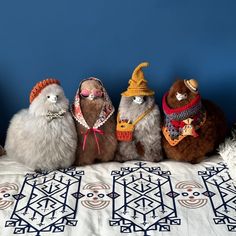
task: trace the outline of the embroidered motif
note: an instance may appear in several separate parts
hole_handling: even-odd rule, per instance
[[[208,197],[211,203],[212,209],[215,216],[214,220],[215,224],[222,224],[227,226],[229,232],[236,232],[236,220],[235,216],[236,202],[236,186],[234,186],[233,182],[229,174],[227,166],[223,163],[218,163],[218,165],[211,167],[207,167],[205,171],[199,171],[198,174],[202,177],[206,190],[203,194]]]
[[[9,183],[8,182],[0,184],[0,210],[3,210],[11,206],[14,202],[13,194],[16,194],[18,191],[18,185],[17,185],[14,183]]]
[[[76,215],[78,210],[78,200],[83,196],[80,192],[80,187],[83,171],[76,170],[76,168],[70,168],[66,169],[61,169],[56,171],[46,172],[39,174],[38,173],[32,174],[27,174],[19,194],[15,195],[16,203],[10,220],[6,221],[5,227],[14,227],[14,234],[24,234],[43,235],[44,232],[46,236],[49,232],[64,232],[65,226],[73,226],[77,225]]]
[[[200,184],[194,181],[182,181],[178,183],[177,183],[175,187],[176,190],[177,188],[180,192],[180,196],[177,197],[177,199],[180,205],[187,208],[194,209],[202,207],[207,204],[207,199],[200,191],[200,189],[203,189],[203,186]]]
[[[175,199],[179,194],[173,191],[169,171],[162,171],[160,167],[148,167],[144,162],[137,162],[134,167],[126,167],[116,171],[112,171],[113,179],[113,190],[109,195],[113,200],[112,220],[110,220],[110,226],[120,226],[120,233],[128,233],[143,232],[144,236],[150,235],[150,231],[170,231],[174,225],[180,225],[181,221],[178,217],[176,208]]]
[[[92,183],[86,184],[83,188],[83,193],[85,196],[86,200],[82,200],[81,203],[83,206],[92,210],[100,210],[106,208],[110,203],[110,198],[107,197],[106,193],[110,188],[110,186],[104,183],[100,182],[96,183]]]

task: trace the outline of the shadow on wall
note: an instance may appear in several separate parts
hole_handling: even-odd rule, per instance
[[[13,77],[10,71],[10,70],[5,69],[8,67],[1,66],[0,69],[1,73],[0,74],[0,99],[1,103],[0,118],[0,145],[4,146],[7,130],[10,121],[13,115],[17,112],[26,107],[22,107],[22,104],[25,104],[26,100],[20,96],[21,93],[24,89],[24,85],[19,82],[20,81],[15,81],[15,83],[10,83],[7,81],[14,81],[14,74]]]
[[[0,128],[1,126],[0,133],[0,145],[4,146],[4,145],[6,134],[7,129],[11,115],[9,113],[9,103],[12,103],[10,102],[8,103],[5,97],[4,88],[4,83],[3,85],[1,78],[0,81],[0,98],[1,104],[0,121]]]
[[[207,85],[205,87],[203,83],[201,87],[202,97],[210,100],[217,104],[225,113],[229,126],[229,127],[233,126],[231,125],[236,122],[236,105],[235,107],[236,101],[235,87],[234,84],[235,84],[234,80],[235,76],[225,76],[224,78],[220,77],[209,77],[209,81],[214,81],[211,86]]]

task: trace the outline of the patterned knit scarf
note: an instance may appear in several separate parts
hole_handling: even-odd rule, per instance
[[[195,131],[200,128],[203,124],[205,122],[206,116],[205,110],[203,106],[202,107],[201,99],[200,95],[198,95],[188,104],[182,107],[177,108],[173,109],[168,106],[166,102],[168,94],[169,93],[166,93],[163,98],[162,103],[163,109],[165,116],[165,121],[162,130],[165,137],[170,144],[170,145],[174,146],[180,142],[183,138],[189,135],[196,137],[199,135]]]

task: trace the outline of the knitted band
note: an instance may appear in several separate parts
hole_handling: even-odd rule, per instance
[[[37,83],[33,88],[30,94],[30,105],[33,101],[40,93],[45,87],[49,85],[54,84],[60,85],[60,84],[59,80],[53,79],[54,78],[50,78],[46,79]]]
[[[166,102],[168,94],[168,91],[163,97],[162,101],[162,105],[164,113],[169,115],[173,113],[180,113],[191,108],[201,101],[201,96],[198,94],[191,102],[184,106],[177,108],[170,108]]]
[[[192,100],[187,105],[177,108],[170,108],[167,103],[166,101],[167,99],[168,93],[166,93],[163,98],[163,110],[165,115],[165,119],[163,128],[162,130],[165,137],[169,143],[173,146],[179,143],[179,142],[186,136],[182,135],[183,129],[186,125],[185,121],[189,118],[191,118],[193,122],[191,124],[195,131],[196,130],[205,122],[206,117],[206,113],[204,108],[202,105],[201,98],[199,94]],[[174,141],[172,140],[177,139]]]

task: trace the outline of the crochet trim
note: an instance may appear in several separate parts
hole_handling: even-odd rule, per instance
[[[179,113],[189,109],[201,101],[201,98],[199,94],[188,104],[184,106],[177,108],[170,108],[167,104],[166,102],[167,98],[167,97],[169,93],[167,92],[163,97],[162,102],[162,106],[165,113],[166,114]]]
[[[36,97],[40,94],[43,89],[49,85],[55,84],[60,85],[60,84],[59,80],[57,80],[53,78],[50,78],[46,79],[37,83],[33,88],[30,94],[29,101],[30,99],[30,105]]]

